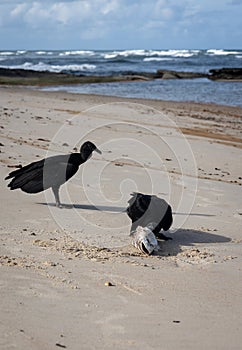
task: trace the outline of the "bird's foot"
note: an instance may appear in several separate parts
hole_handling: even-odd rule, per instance
[[[66,204],[56,203],[56,207],[60,208],[61,209],[73,209],[74,207],[74,205],[72,204]]]
[[[155,234],[158,239],[161,239],[166,241],[171,240],[173,239],[170,237],[165,236],[163,233],[157,233],[159,234]]]

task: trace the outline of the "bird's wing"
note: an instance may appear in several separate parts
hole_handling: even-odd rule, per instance
[[[44,166],[43,173],[43,184],[45,189],[50,187],[54,187],[58,188],[59,187],[73,176],[77,171],[79,166],[74,164],[68,163],[69,162],[62,159],[61,161],[53,163],[50,162]]]
[[[132,221],[132,230],[136,229],[136,227],[140,225],[140,226],[144,227],[151,223],[155,223],[160,225],[160,228],[164,228],[164,230],[168,230],[172,223],[172,212],[171,208],[165,200],[158,197],[154,195],[145,195],[138,193],[135,194],[135,200],[132,196],[133,202],[129,200],[129,206],[127,209],[127,213]]]
[[[33,162],[29,164],[11,172],[8,175],[5,179],[5,180],[22,175],[22,174],[27,172],[31,172],[36,169],[40,169],[49,164],[57,164],[61,162],[68,162],[70,155],[59,155],[55,156],[49,157],[48,158]]]
[[[38,169],[34,169],[23,172],[14,177],[8,186],[12,190],[19,188],[28,193],[37,193],[43,190],[43,169],[41,168],[36,168]]]
[[[8,179],[12,178],[12,181],[7,185],[12,190],[19,188],[28,193],[37,193],[46,189],[50,187],[54,187],[58,188],[77,172],[79,166],[79,162],[75,162],[69,163],[70,155],[60,155],[56,156],[50,157],[37,162],[34,162],[12,172],[5,178]],[[73,160],[76,159],[72,156]]]

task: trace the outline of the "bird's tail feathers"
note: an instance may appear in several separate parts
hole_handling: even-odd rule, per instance
[[[16,175],[8,185],[8,187],[12,190],[18,189],[19,188],[25,192],[30,193],[37,193],[41,191],[43,191],[43,177],[40,171],[36,173],[36,170],[31,170],[33,171],[24,172],[17,175]]]
[[[5,178],[5,180],[7,180],[14,177],[19,174],[21,174],[22,168],[23,167],[20,168],[9,173]]]
[[[41,168],[44,164],[44,160],[40,160],[42,161],[37,161],[22,167],[13,171],[9,173],[5,179],[6,180],[10,179],[11,178],[19,176],[24,173],[31,172],[32,172],[32,170]]]

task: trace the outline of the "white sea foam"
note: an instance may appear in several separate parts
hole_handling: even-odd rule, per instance
[[[115,58],[119,55],[112,53],[110,54],[105,54],[102,56],[106,59],[110,59]]]
[[[120,56],[120,57],[137,56],[145,56],[145,54],[146,50],[126,50],[122,51],[114,51],[107,53],[106,53],[100,55],[106,59],[110,59],[115,58]]]
[[[5,56],[9,56],[14,54],[14,52],[8,51],[2,51],[1,50],[0,55]]]
[[[61,56],[79,55],[86,55],[91,56],[89,55],[94,55],[95,53],[94,51],[82,50],[77,50],[73,51],[68,51],[62,52],[58,55]]]
[[[169,61],[173,60],[173,58],[165,57],[147,57],[143,59],[144,62],[157,61]]]
[[[150,50],[148,54],[150,56],[164,56],[181,57],[190,57],[194,55],[195,54],[199,53],[199,50],[160,50],[156,51]]]
[[[51,55],[54,53],[51,51],[36,51],[35,53],[38,55]]]
[[[146,51],[142,49],[138,49],[140,50],[125,50],[118,53],[121,56],[127,57],[130,56],[144,56]]]
[[[194,55],[196,55],[201,51],[197,50],[145,50],[142,49],[138,50],[134,50],[114,51],[102,54],[102,56],[106,59],[111,59],[119,57],[139,56],[150,57],[156,56],[161,57],[159,56],[184,57],[190,57]]]
[[[165,56],[180,57],[192,57],[193,55],[198,53],[200,51],[196,50],[170,50],[166,51],[159,51],[161,52],[157,54],[160,55]]]
[[[23,55],[27,52],[24,50],[19,50],[15,53],[18,55]]]
[[[33,64],[30,62],[25,62],[24,64],[20,65],[10,66],[12,67],[6,66],[1,66],[2,68],[21,69],[39,71],[47,71],[54,72],[58,73],[64,71],[74,71],[72,72],[79,71],[88,71],[95,70],[96,66],[94,65],[89,64],[75,65],[76,64],[70,65],[49,65],[42,62],[40,62],[37,64]]]
[[[221,49],[210,49],[206,51],[208,52],[207,53],[211,55],[233,55],[240,54],[240,52],[236,51],[229,51]]]

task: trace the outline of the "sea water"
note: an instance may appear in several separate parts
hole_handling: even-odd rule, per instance
[[[112,75],[147,72],[154,73],[158,70],[169,70],[193,72],[208,73],[210,69],[216,69],[225,67],[230,68],[234,67],[242,68],[242,50],[206,49],[208,50],[148,50],[140,49],[138,50],[63,50],[56,51],[52,50],[32,51],[0,51],[0,67],[41,71],[60,72],[87,75]],[[115,83],[84,84],[49,87],[44,89],[66,91],[77,93],[88,93],[109,95],[136,98],[145,98],[161,100],[180,101],[191,101],[213,103],[235,106],[242,106],[242,82],[227,82],[211,81],[205,78],[203,79],[186,79],[139,81]]]

